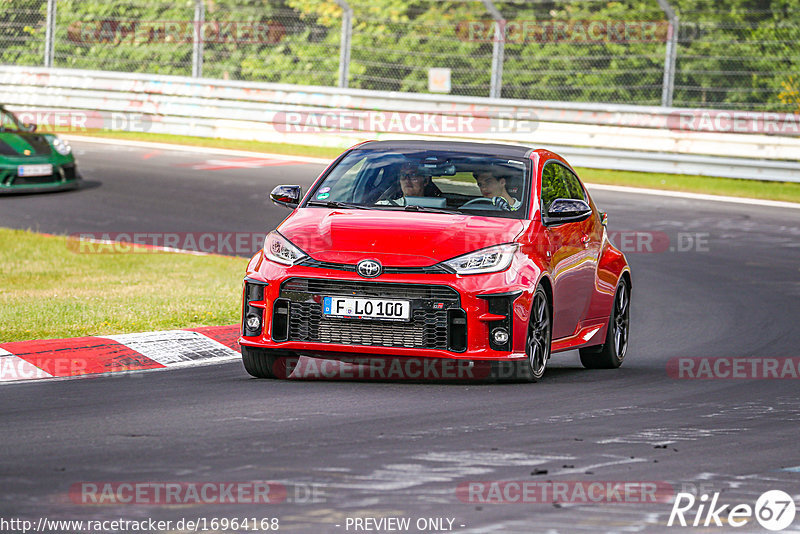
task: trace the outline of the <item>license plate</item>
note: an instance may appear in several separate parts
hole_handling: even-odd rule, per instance
[[[28,177],[45,176],[53,174],[53,169],[52,164],[40,164],[36,165],[24,165],[18,166],[18,176],[23,177]]]
[[[405,320],[410,320],[410,301],[343,297],[324,297],[323,304],[323,315],[330,316],[362,319]]]

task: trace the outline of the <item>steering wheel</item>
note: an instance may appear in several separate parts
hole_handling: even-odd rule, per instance
[[[500,209],[494,204],[493,199],[484,197],[480,197],[471,200],[467,202],[460,207],[461,209],[466,208],[472,208],[485,209],[489,207],[496,209]]]

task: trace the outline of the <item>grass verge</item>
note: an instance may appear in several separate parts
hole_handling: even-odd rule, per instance
[[[184,145],[270,153],[299,156],[314,157],[333,159],[344,151],[340,148],[330,147],[322,147],[254,141],[199,137],[180,135],[115,131],[88,131],[75,134],[87,137],[95,137],[178,144]]]
[[[3,290],[0,294],[0,342],[85,336],[235,324],[239,322],[241,281],[247,260],[240,258],[156,252],[106,253],[80,253],[69,246],[67,237],[47,236],[26,231],[0,228],[0,268],[3,273]]]
[[[658,173],[650,173],[626,171],[618,171],[582,168],[576,168],[582,180],[589,183],[605,184],[717,195],[795,202],[800,202],[800,183],[763,181]]]
[[[796,202],[800,203],[800,183],[761,181],[699,176],[577,168],[582,179],[589,183],[616,185],[740,197]],[[79,135],[188,145],[302,156],[327,158],[332,159],[342,152],[341,148],[321,147],[239,140],[233,140],[164,134],[111,131],[91,131]]]

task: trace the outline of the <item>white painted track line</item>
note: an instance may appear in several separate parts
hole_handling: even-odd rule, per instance
[[[87,142],[119,146],[124,146],[198,153],[206,155],[210,154],[232,156],[268,158],[315,164],[328,164],[334,159],[319,158],[270,153],[235,150],[209,147],[138,141],[119,139],[101,138],[67,135],[61,135],[66,139],[73,141]],[[706,194],[612,185],[584,183],[591,190],[600,190],[677,198],[722,202],[793,209],[800,209],[800,203]]]

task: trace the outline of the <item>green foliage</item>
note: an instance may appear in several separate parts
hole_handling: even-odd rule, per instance
[[[611,102],[659,105],[661,101],[667,30],[666,17],[654,0],[538,2],[494,1],[507,21],[502,97],[583,102]],[[800,0],[670,0],[680,19],[674,105],[794,111],[797,105],[783,97],[786,81],[800,72]],[[429,67],[450,67],[453,95],[489,96],[494,24],[481,1],[383,0],[349,0],[354,12],[349,86],[357,88],[417,92],[426,92]],[[234,42],[210,39],[204,44],[204,77],[311,85],[336,85],[343,12],[336,0],[205,0],[207,23],[259,23],[268,29],[268,38]],[[166,38],[156,22],[183,21],[190,30],[194,12],[194,0],[58,0],[55,65],[62,67],[190,75],[193,49],[191,40]],[[39,0],[0,0],[0,63],[38,65],[43,61],[46,2]],[[590,21],[608,24],[652,25],[656,33],[644,39],[582,38]],[[150,39],[130,39],[118,28],[131,20],[150,27]],[[567,39],[541,29],[568,23],[573,31]],[[534,30],[513,34],[514,24]]]
[[[0,64],[20,64],[24,65],[41,64],[44,51],[46,8],[46,3],[39,0],[0,0]]]
[[[794,107],[796,113],[800,113],[800,77],[792,76],[784,82],[782,82],[783,91],[779,92],[779,97],[783,103],[787,104]]]

